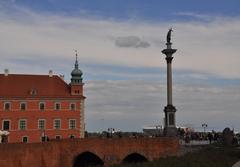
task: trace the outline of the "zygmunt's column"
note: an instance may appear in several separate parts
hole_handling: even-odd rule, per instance
[[[177,136],[176,119],[175,117],[176,109],[173,105],[172,98],[172,63],[173,57],[172,55],[177,51],[176,49],[172,49],[171,36],[172,29],[171,28],[168,32],[167,37],[167,44],[166,42],[167,48],[163,50],[162,49],[162,53],[166,55],[167,69],[167,106],[165,106],[164,110],[165,114],[164,133],[165,136]]]

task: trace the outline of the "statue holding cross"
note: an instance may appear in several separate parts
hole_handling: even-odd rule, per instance
[[[170,45],[171,41],[171,32],[173,32],[173,30],[174,29],[170,28],[167,34],[167,43],[169,43]]]

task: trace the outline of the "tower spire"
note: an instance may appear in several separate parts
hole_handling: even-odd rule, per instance
[[[73,50],[75,51],[76,60],[75,58],[75,66],[71,73],[72,78],[71,79],[71,84],[81,84],[82,82],[82,72],[79,68],[78,59],[78,55],[77,50]]]
[[[78,69],[78,54],[76,49],[75,51],[74,49],[76,58],[75,63],[75,69]]]
[[[77,50],[73,50],[75,51],[76,60],[75,58],[75,66],[71,73],[71,84],[70,82],[71,88],[71,95],[82,95],[83,91],[82,75],[83,74],[81,70],[79,69],[78,62],[78,54]]]

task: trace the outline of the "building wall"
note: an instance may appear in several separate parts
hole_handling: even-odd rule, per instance
[[[72,167],[74,162],[75,158],[82,153],[89,152],[93,153],[98,157],[104,162],[104,166],[108,166],[112,164],[116,164],[121,163],[124,158],[133,153],[138,153],[145,157],[149,161],[163,157],[177,155],[179,148],[179,142],[178,138],[174,137],[163,137],[161,138],[125,138],[113,139],[95,138],[75,139],[71,140],[55,141],[43,143],[23,144],[0,144],[0,161],[1,167],[13,167],[17,166],[26,167]]]
[[[13,99],[12,97],[7,99],[0,99],[0,128],[3,129],[3,120],[10,120],[10,131],[9,129],[10,134],[7,140],[11,143],[16,142],[22,142],[22,137],[27,135],[29,143],[36,142],[41,142],[41,136],[44,134],[48,136],[50,140],[55,138],[56,135],[60,135],[63,138],[69,138],[71,134],[78,138],[83,136],[84,129],[82,121],[84,122],[84,118],[81,118],[83,110],[81,106],[83,99],[78,99],[74,98],[70,99],[66,98],[64,99],[56,98],[58,99],[36,98],[32,99],[24,98]],[[19,130],[19,119],[26,119],[27,123],[26,130]],[[38,119],[46,119],[46,126],[44,130],[38,128]],[[54,129],[54,119],[61,119],[61,129]],[[76,129],[69,129],[69,119],[76,119]],[[4,102],[11,102],[11,107],[9,111],[4,111]],[[21,112],[20,108],[20,102],[26,102],[26,110]],[[42,112],[39,108],[39,102],[45,102],[45,108]],[[61,103],[61,110],[55,110],[55,102]],[[76,106],[76,110],[72,111],[70,109],[70,104],[75,102]]]

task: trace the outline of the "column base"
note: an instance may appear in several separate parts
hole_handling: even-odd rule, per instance
[[[177,111],[175,107],[176,106],[170,105],[168,103],[168,105],[164,107],[164,111],[165,113],[170,112],[176,112]]]
[[[164,136],[171,137],[176,137],[177,135],[177,128],[175,127],[165,127],[164,130]]]
[[[175,114],[176,110],[175,106],[167,104],[169,105],[165,106],[164,110],[165,114],[165,123],[164,132],[164,136],[171,137],[177,136],[177,130],[175,120]]]

